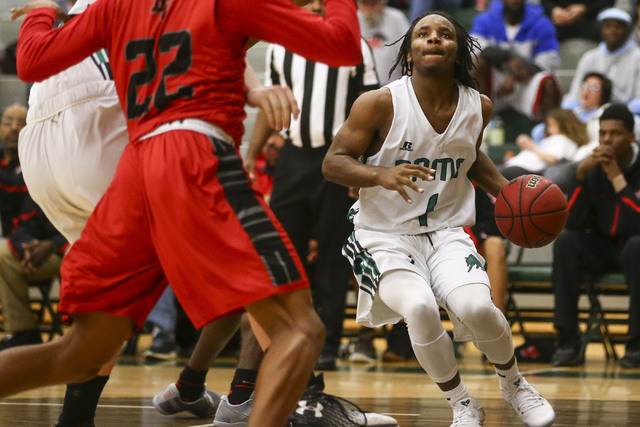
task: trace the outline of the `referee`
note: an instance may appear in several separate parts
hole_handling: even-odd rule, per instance
[[[267,50],[265,86],[285,85],[291,88],[301,113],[282,134],[286,142],[278,157],[270,206],[290,237],[303,262],[308,258],[310,240],[317,240],[317,256],[312,270],[307,267],[315,307],[326,328],[326,343],[315,369],[334,370],[342,333],[346,294],[351,270],[340,251],[353,228],[346,215],[354,201],[348,195],[348,189],[325,180],[321,171],[322,162],[333,137],[345,120],[355,99],[362,93],[379,87],[373,56],[369,46],[362,40],[363,63],[354,67],[333,67],[307,60],[277,45],[270,45]],[[245,162],[248,171],[252,173],[255,159],[271,131],[262,112],[258,112]],[[319,15],[324,15],[323,1],[311,1],[306,8]]]

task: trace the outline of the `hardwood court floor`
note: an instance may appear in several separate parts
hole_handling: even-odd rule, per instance
[[[617,427],[640,426],[640,369],[626,370],[604,359],[601,345],[590,344],[586,366],[576,368],[555,368],[545,364],[521,364],[528,380],[553,404],[557,414],[556,426],[613,426]],[[367,410],[373,410],[393,415],[402,427],[433,426],[449,426],[452,412],[438,390],[415,361],[399,364],[352,365],[341,362],[338,372],[325,372],[326,391],[349,399]],[[211,425],[212,419],[197,419],[183,415],[170,417],[162,416],[152,408],[151,398],[176,379],[185,361],[149,365],[136,358],[123,358],[113,373],[103,395],[96,419],[96,427],[161,426],[198,426]],[[485,426],[521,426],[516,413],[504,403],[499,392],[497,379],[492,368],[482,363],[479,353],[468,344],[459,362],[463,379],[472,393],[485,409],[487,416]],[[55,386],[25,393],[9,398],[0,400],[0,426],[52,426],[57,418],[64,393],[64,386]],[[220,393],[226,393],[233,373],[234,361],[222,360],[214,365],[208,376],[209,388]]]

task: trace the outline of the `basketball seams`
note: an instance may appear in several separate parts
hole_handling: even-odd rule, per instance
[[[508,218],[531,217],[540,216],[549,214],[553,214],[565,211],[567,210],[566,208],[562,208],[557,210],[541,212],[542,213],[533,213],[521,215],[495,215],[496,218],[503,218],[501,219]]]
[[[518,217],[520,221],[520,232],[524,239],[528,247],[532,246],[529,240],[529,236],[528,236],[525,228],[523,212],[523,189],[526,181],[527,181],[531,178],[524,179],[524,178],[520,180],[520,186],[518,194],[518,198],[519,210],[520,215]],[[530,209],[531,205],[529,205],[528,213],[530,213]]]
[[[554,240],[561,232],[568,213],[565,196],[553,182],[539,175],[530,174],[521,176],[513,180],[502,189],[497,199],[494,214],[498,227],[503,235],[512,242],[523,247],[534,248],[545,246]],[[565,202],[563,207],[560,199]],[[543,212],[535,212],[536,209]],[[533,185],[528,187],[529,182]],[[550,210],[546,210],[549,206]]]
[[[500,218],[516,218],[513,214],[513,209],[509,203],[509,202],[504,196],[502,191],[498,194],[498,198],[502,198],[502,200],[504,203],[508,208],[511,214],[510,216],[504,217],[500,216]],[[504,236],[508,238],[513,230],[515,224],[515,219],[511,221],[511,225],[507,233],[506,232]]]

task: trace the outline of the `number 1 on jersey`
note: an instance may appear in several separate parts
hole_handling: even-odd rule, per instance
[[[427,220],[427,215],[434,210],[437,203],[439,193],[435,193],[437,194],[434,194],[429,198],[427,208],[424,214],[420,215],[418,218],[419,222],[421,226],[426,226],[428,225]]]

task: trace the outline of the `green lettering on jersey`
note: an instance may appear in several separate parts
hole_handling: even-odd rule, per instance
[[[442,181],[446,181],[448,176],[452,179],[454,178],[458,178],[460,168],[465,159],[463,158],[459,158],[455,160],[449,157],[432,160],[422,157],[413,161],[413,164],[421,165],[428,168],[430,167],[435,170],[434,179],[438,179]],[[412,162],[408,160],[400,159],[395,161],[395,165],[406,164],[411,164]],[[415,182],[418,178],[412,176],[412,180]]]

